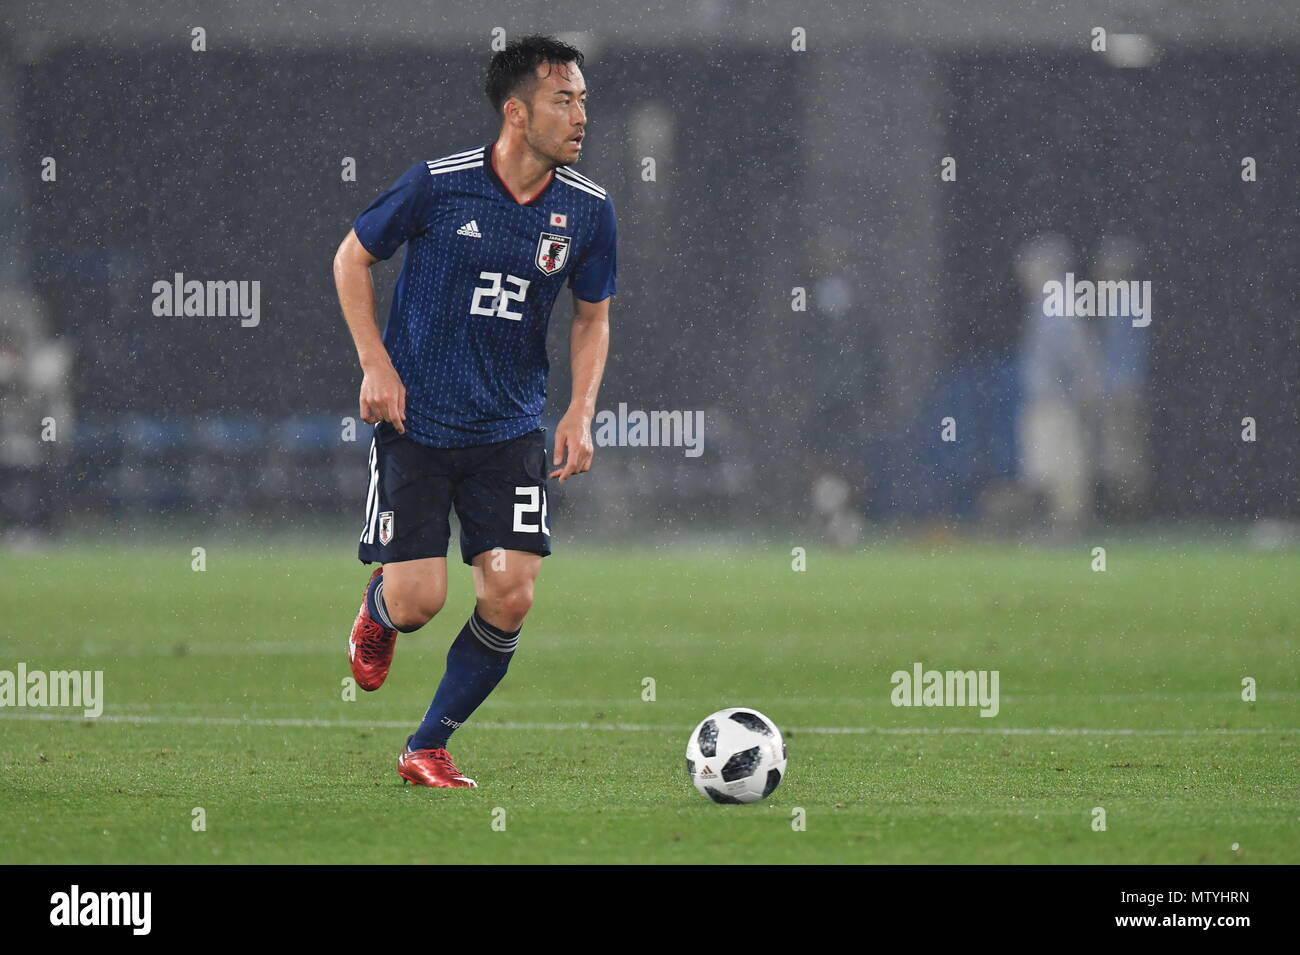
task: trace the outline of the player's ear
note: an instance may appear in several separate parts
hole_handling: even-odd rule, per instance
[[[508,123],[513,119],[517,119],[526,124],[529,114],[527,103],[520,96],[512,96],[508,98],[503,106],[503,111],[505,115],[505,119]]]

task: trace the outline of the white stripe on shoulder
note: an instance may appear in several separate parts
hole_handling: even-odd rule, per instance
[[[574,178],[594,188],[604,192],[604,188],[589,178],[583,175],[571,167],[565,166],[561,166],[557,169],[562,170]]]
[[[429,166],[429,171],[431,175],[435,175],[453,172],[461,170],[482,167],[485,162],[481,159],[470,161],[465,161],[457,165],[438,167]]]
[[[431,175],[437,174],[482,166],[484,158],[484,147],[479,148],[455,154],[436,160],[427,160],[426,165]]]
[[[439,165],[456,161],[475,156],[482,156],[485,147],[480,146],[469,150],[452,154],[433,160],[426,160],[427,164],[434,165]]]
[[[555,174],[556,179],[574,188],[587,193],[601,199],[606,199],[606,192],[598,187],[593,188],[584,183],[569,177],[562,172],[560,168],[557,168]]]

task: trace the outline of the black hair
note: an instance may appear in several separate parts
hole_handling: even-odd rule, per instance
[[[535,80],[537,67],[543,63],[555,65],[574,63],[581,69],[584,59],[583,54],[575,48],[546,35],[531,34],[513,41],[492,56],[488,71],[485,92],[494,110],[500,114],[506,101],[526,87],[530,87]]]

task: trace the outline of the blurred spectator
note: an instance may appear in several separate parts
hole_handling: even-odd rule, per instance
[[[860,543],[864,527],[863,518],[853,503],[853,491],[848,481],[836,474],[820,474],[812,486],[812,501],[815,525],[825,540],[836,548],[851,549]]]
[[[1074,537],[1083,530],[1093,506],[1094,419],[1099,396],[1100,359],[1089,318],[1046,315],[1044,285],[1051,280],[1063,282],[1074,266],[1073,251],[1064,236],[1045,233],[1026,242],[1017,253],[1014,268],[1026,299],[1021,355],[1022,402],[1018,423],[1021,479],[1045,511],[1053,535],[1064,538]]]
[[[0,530],[9,542],[24,543],[54,532],[56,520],[55,496],[60,459],[70,437],[70,404],[66,375],[70,364],[67,348],[46,336],[44,317],[38,302],[32,296],[13,288],[0,288],[0,476]],[[54,441],[42,440],[43,432],[54,434]]]
[[[1149,327],[1134,327],[1130,319],[1113,317],[1101,320],[1100,335],[1102,366],[1099,442],[1099,475],[1104,512],[1121,517],[1133,517],[1143,512],[1147,503],[1151,482],[1147,432],[1147,388],[1149,357]],[[1125,281],[1140,278],[1136,274],[1141,255],[1140,245],[1129,236],[1105,236],[1100,243],[1095,264],[1095,280],[1100,281]]]

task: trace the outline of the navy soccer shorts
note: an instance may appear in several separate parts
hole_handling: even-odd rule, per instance
[[[364,563],[387,563],[446,556],[450,534],[449,511],[454,505],[460,524],[460,549],[463,562],[470,565],[477,554],[498,548],[549,555],[551,551],[546,492],[545,427],[502,442],[465,448],[431,448],[399,433],[390,423],[377,423],[369,459],[370,475],[366,506],[366,519],[359,545],[359,559]]]

